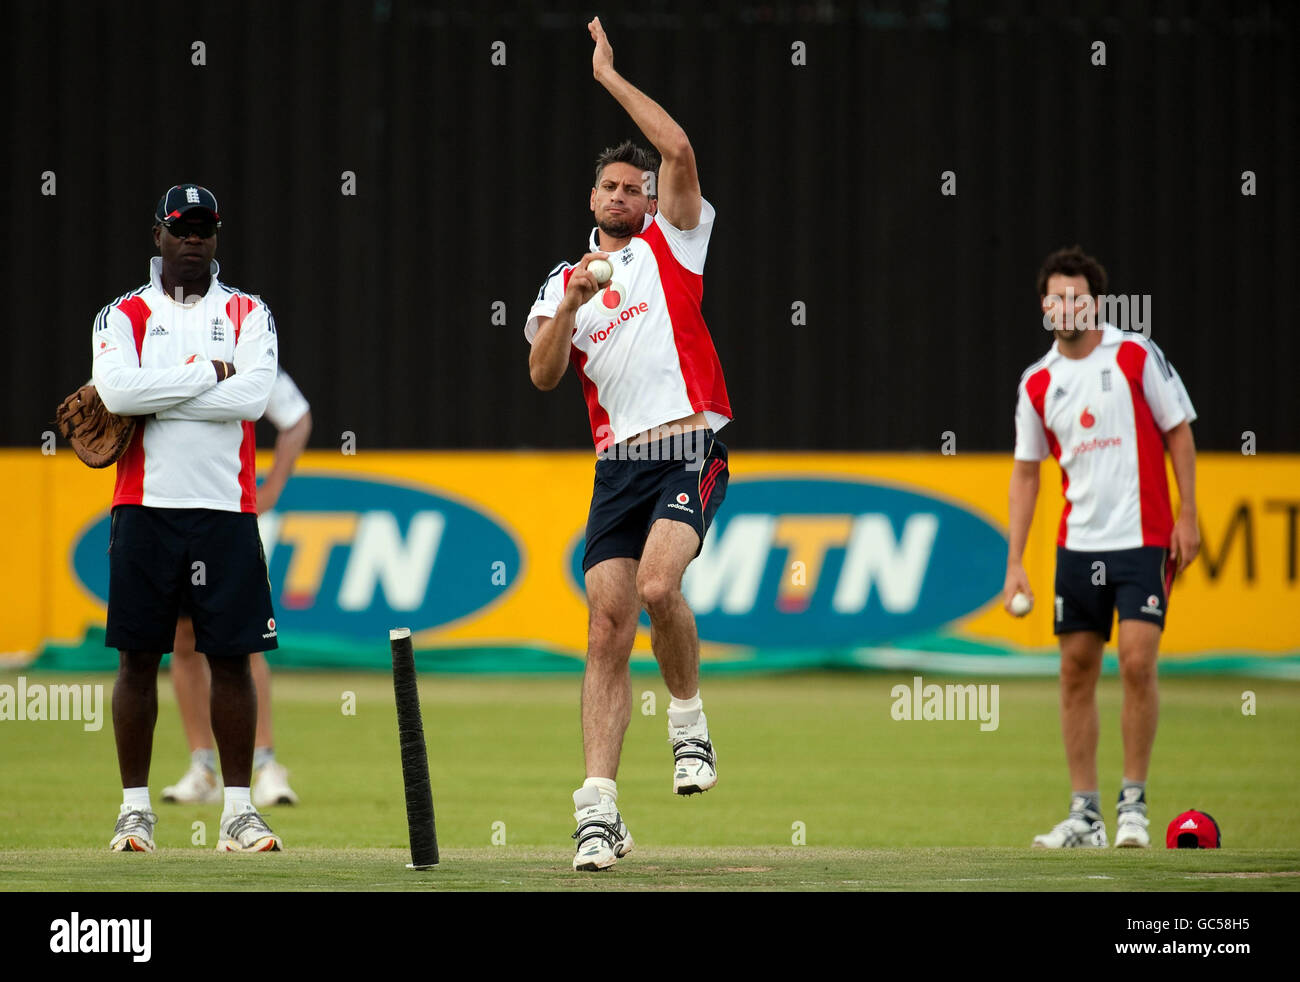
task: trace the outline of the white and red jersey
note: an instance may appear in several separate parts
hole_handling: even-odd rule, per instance
[[[256,513],[254,422],[264,414],[276,376],[279,362],[274,321],[264,302],[218,282],[215,261],[208,293],[192,303],[179,304],[161,289],[161,257],[152,258],[150,282],[104,307],[95,319],[92,340],[94,384],[107,409],[120,415],[139,417],[136,435],[118,463],[113,506],[124,504]],[[233,362],[237,374],[219,383],[212,359]]]
[[[280,368],[273,384],[264,414],[265,418],[281,431],[288,429],[298,423],[310,410],[309,403],[287,372]]]
[[[699,224],[688,232],[674,227],[660,214],[647,216],[642,229],[623,249],[610,255],[612,280],[576,313],[570,359],[582,382],[596,448],[598,452],[652,427],[701,412],[716,432],[732,418],[722,370],[701,312],[702,274],[715,216],[714,208],[703,200]],[[547,277],[528,316],[524,335],[531,344],[539,328],[539,318],[553,318],[566,290],[574,265],[561,262]],[[597,230],[593,228],[589,251],[600,251]]]
[[[1014,458],[1039,462],[1050,453],[1060,463],[1065,503],[1060,522],[1057,544],[1076,551],[1102,551],[1169,545],[1173,519],[1165,465],[1164,434],[1182,422],[1197,418],[1183,383],[1154,341],[1104,324],[1101,341],[1087,357],[1074,360],[1060,353],[1058,344],[1024,373],[1019,384]]]

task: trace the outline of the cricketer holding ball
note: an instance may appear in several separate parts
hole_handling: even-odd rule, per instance
[[[685,132],[664,110],[614,70],[612,49],[597,18],[587,26],[594,43],[593,73],[660,153],[663,162],[629,142],[600,154],[588,205],[596,218],[587,253],[576,265],[561,262],[547,277],[528,316],[524,334],[531,343],[529,375],[539,390],[554,389],[571,363],[581,380],[598,457],[583,560],[590,634],[581,700],[586,779],[574,796],[577,848],[573,863],[576,870],[604,870],[632,850],[633,840],[618,810],[616,776],[631,709],[629,661],[641,608],[650,614],[652,648],[672,698],[667,715],[674,755],[673,792],[684,796],[708,790],[717,783],[716,759],[699,693],[699,646],[695,620],[680,590],[683,572],[698,553],[728,484],[727,451],[714,434],[732,417],[721,368],[701,313],[702,274],[715,211],[701,196],[694,154]],[[614,276],[602,287],[589,267],[596,260],[608,260]]]
[[[1062,728],[1072,788],[1069,815],[1049,832],[1034,838],[1035,847],[1105,847],[1108,841],[1101,813],[1096,761],[1099,726],[1095,692],[1105,646],[1118,610],[1124,761],[1115,846],[1148,847],[1146,781],[1156,730],[1158,702],[1156,660],[1174,575],[1191,563],[1199,548],[1194,485],[1195,452],[1190,423],[1197,417],[1180,378],[1152,340],[1095,320],[1107,286],[1106,271],[1076,246],[1047,256],[1037,278],[1042,312],[1056,335],[1052,349],[1024,372],[1019,385],[1014,468],[1010,488],[1009,553],[1003,600],[1008,609],[1017,592],[1033,600],[1022,558],[1038,493],[1040,462],[1051,453],[1061,468],[1066,502],[1060,521],[1055,579],[1054,632],[1059,637]],[[1177,520],[1173,517],[1165,467],[1167,447],[1182,500]]]
[[[602,286],[609,282],[612,277],[612,267],[606,259],[597,258],[589,261],[588,269],[592,274],[597,284]]]

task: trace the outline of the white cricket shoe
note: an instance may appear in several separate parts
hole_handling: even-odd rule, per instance
[[[151,811],[143,809],[133,809],[124,803],[120,809],[119,815],[110,844],[110,851],[129,852],[154,852],[153,829],[157,822],[157,815]]]
[[[1035,836],[1033,846],[1039,848],[1105,848],[1108,843],[1104,822],[1098,813],[1086,809],[1086,798],[1073,798],[1069,816],[1047,833]]]
[[[223,800],[223,788],[220,778],[204,764],[194,761],[177,784],[165,787],[162,793],[163,802],[194,804],[220,804]]]
[[[1146,848],[1150,846],[1150,839],[1148,831],[1149,819],[1139,809],[1127,809],[1118,813],[1117,828],[1114,845],[1118,848]]]
[[[274,760],[260,768],[255,778],[251,793],[251,801],[258,809],[281,805],[294,805],[298,803],[298,797],[288,784],[288,769]]]
[[[613,800],[606,796],[601,796],[597,787],[583,787],[574,792],[575,817],[578,827],[571,837],[578,841],[573,864],[574,871],[598,871],[612,868],[616,861],[633,851],[634,842]]]
[[[282,839],[272,831],[257,810],[250,806],[247,810],[235,814],[223,815],[220,824],[220,839],[215,849],[219,852],[257,852],[282,851]]]
[[[673,792],[679,795],[689,795],[704,792],[714,787],[718,782],[716,754],[710,741],[706,718],[701,710],[697,722],[688,726],[674,726],[669,722],[669,742],[673,745],[674,763]]]

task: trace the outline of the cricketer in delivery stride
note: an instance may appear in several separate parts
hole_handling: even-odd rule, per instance
[[[538,389],[553,390],[571,362],[583,386],[597,457],[583,562],[589,613],[587,661],[582,694],[582,722],[586,780],[574,794],[577,845],[574,870],[605,870],[631,851],[634,842],[618,810],[616,776],[631,709],[630,656],[641,608],[649,613],[652,647],[669,692],[668,727],[674,755],[673,792],[684,796],[708,790],[717,783],[717,763],[699,693],[699,641],[693,614],[680,591],[684,570],[697,555],[728,485],[727,450],[714,434],[732,417],[721,368],[701,312],[702,274],[715,214],[701,194],[694,153],[685,132],[663,109],[614,70],[612,49],[598,18],[587,25],[594,43],[593,73],[658,151],[661,159],[629,142],[607,150],[598,157],[589,203],[596,220],[586,254],[576,264],[560,263],[548,275],[528,316],[524,335],[531,343],[529,374]],[[588,266],[596,259],[609,261],[613,277],[601,284]]]

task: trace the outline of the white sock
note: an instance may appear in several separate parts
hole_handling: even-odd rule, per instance
[[[589,777],[584,780],[583,788],[596,788],[602,797],[608,797],[616,804],[618,795],[616,781],[613,779],[596,777],[594,778]]]
[[[148,786],[129,788],[123,788],[123,799],[122,812],[134,810],[152,811]]]
[[[259,770],[267,764],[274,761],[274,749],[269,745],[264,747],[256,747],[254,751],[253,766],[254,771]]]
[[[203,765],[210,771],[215,773],[216,769],[216,754],[214,748],[202,748],[192,751],[191,755],[192,763],[199,763]]]
[[[238,787],[226,786],[224,790],[224,798],[223,817],[247,811],[252,809],[249,787]]]
[[[702,701],[697,690],[697,694],[686,700],[680,700],[674,697],[670,699],[668,714],[669,725],[673,727],[681,727],[693,725],[699,720],[702,710]]]

